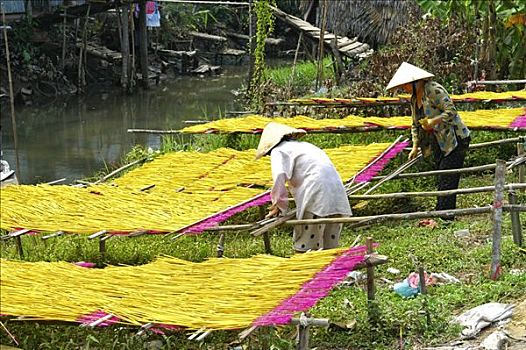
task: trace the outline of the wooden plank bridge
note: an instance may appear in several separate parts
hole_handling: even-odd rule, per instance
[[[364,57],[371,55],[373,51],[368,44],[359,42],[357,38],[350,38],[333,34],[326,31],[325,30],[323,40],[329,49],[331,46],[331,41],[336,38],[336,47],[341,54],[347,57],[352,58],[357,56]],[[314,26],[307,21],[286,13],[276,7],[272,7],[275,15],[279,18],[287,23],[291,26],[300,31],[310,38],[319,42],[321,34],[321,29]]]

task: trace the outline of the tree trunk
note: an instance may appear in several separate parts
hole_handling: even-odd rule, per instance
[[[33,13],[32,8],[32,4],[31,0],[25,0],[25,9],[26,19],[30,22],[32,21],[32,17]]]
[[[497,24],[496,13],[495,0],[489,0],[488,5],[488,43],[487,41],[488,49],[488,55],[489,73],[488,80],[495,80],[496,78],[496,28]]]
[[[129,91],[130,87],[129,74],[129,61],[130,57],[129,36],[129,5],[125,5],[122,9],[122,11],[120,14],[120,19],[122,24],[121,39],[122,66],[121,77],[121,85],[124,91]]]
[[[148,78],[148,43],[146,23],[146,0],[139,0],[139,40],[140,60],[142,80],[142,84],[145,89],[149,89]]]
[[[256,23],[257,19],[256,14],[254,11],[254,0],[249,0],[249,41],[248,45],[249,55],[248,83],[247,84],[248,88],[247,91],[251,91],[251,86],[255,68],[255,52],[256,42],[255,33]]]

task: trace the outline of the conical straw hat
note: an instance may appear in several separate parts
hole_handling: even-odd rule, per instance
[[[293,128],[279,123],[273,122],[269,122],[265,127],[262,133],[261,138],[256,151],[256,160],[264,156],[283,139],[283,137],[288,135],[297,137],[307,133],[305,130]]]
[[[389,90],[394,88],[405,84],[423,79],[434,77],[434,75],[424,70],[406,62],[403,62],[398,69],[390,81],[386,89]]]

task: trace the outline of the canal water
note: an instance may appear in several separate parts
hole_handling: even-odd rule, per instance
[[[225,112],[240,109],[233,92],[244,84],[247,76],[246,67],[240,66],[225,66],[222,75],[202,78],[190,76],[180,77],[175,80],[163,82],[147,91],[142,91],[131,96],[124,95],[118,88],[107,86],[92,86],[85,96],[75,96],[64,101],[57,100],[45,106],[17,108],[16,112],[18,143],[17,151],[14,146],[11,120],[6,98],[2,100],[1,128],[3,157],[14,168],[19,164],[17,171],[20,183],[33,184],[66,178],[66,183],[92,175],[107,165],[116,164],[133,146],[138,144],[154,148],[159,148],[160,137],[156,135],[140,134],[131,134],[126,131],[130,128],[159,129],[178,129],[185,126],[183,121],[216,117]]]

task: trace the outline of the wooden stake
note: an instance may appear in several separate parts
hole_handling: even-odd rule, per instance
[[[217,257],[219,258],[223,257],[224,249],[225,234],[221,234],[219,240],[217,247]]]
[[[99,252],[101,256],[102,259],[104,259],[106,254],[106,249],[105,240],[104,238],[106,237],[101,237],[99,240]]]
[[[367,298],[369,303],[375,300],[375,294],[374,273],[374,267],[372,266],[368,266],[367,269]],[[367,253],[368,255],[373,254],[373,241],[372,237],[367,237],[366,242],[367,249]]]
[[[309,335],[310,325],[308,322],[306,325],[302,324],[302,318],[305,318],[306,316],[303,312],[300,318],[300,320],[297,326],[297,332],[296,349],[299,350],[305,350],[309,349]]]
[[[271,243],[269,233],[268,231],[263,233],[263,239],[265,251],[266,254],[272,254]],[[266,215],[266,207],[264,206],[260,206],[259,209],[259,216],[260,220],[264,220]]]
[[[514,243],[520,247],[522,247],[523,243],[522,229],[521,227],[520,216],[519,212],[515,211],[510,211],[511,222],[512,224],[512,229],[513,239]],[[515,192],[511,190],[508,194],[509,202],[510,205],[515,205],[517,202],[517,197]]]
[[[518,178],[518,182],[520,183],[524,183],[526,182],[525,178],[526,170],[526,165],[522,164],[517,167]],[[526,156],[525,145],[526,141],[525,137],[523,142],[517,143],[517,153],[519,157],[522,157]],[[524,192],[524,190],[521,191]]]
[[[431,320],[430,313],[427,306],[427,292],[425,278],[425,274],[424,269],[423,267],[419,267],[419,278],[420,292],[423,296],[423,306],[426,317],[426,322],[428,326],[431,324]]]
[[[18,254],[19,254],[20,259],[23,259],[24,255],[22,243],[21,236],[19,235],[20,236],[15,236],[15,240]]]
[[[505,161],[501,160],[497,160],[497,165],[495,173],[495,194],[493,206],[493,229],[492,252],[491,270],[490,277],[492,280],[496,280],[500,277],[501,273],[500,259],[501,251],[502,225],[502,211],[504,196],[505,173],[506,169]]]

